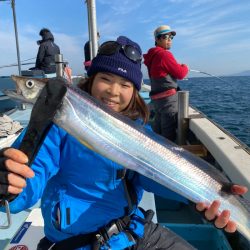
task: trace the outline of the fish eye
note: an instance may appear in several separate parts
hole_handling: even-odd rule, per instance
[[[27,80],[25,84],[26,86],[26,87],[31,89],[32,88],[34,87],[35,83],[33,80],[28,80],[28,82]]]

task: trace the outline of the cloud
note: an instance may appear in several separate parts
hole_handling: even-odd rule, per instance
[[[250,45],[250,40],[249,38],[245,40],[241,40],[240,44],[236,42],[237,43],[231,43],[221,46],[220,51],[224,53],[236,53],[236,52],[240,53],[240,52],[244,53],[246,57],[247,57],[249,61],[249,54],[245,54],[250,52],[250,48],[249,43]]]
[[[143,19],[139,20],[139,23],[146,24],[154,22],[154,20],[157,18],[154,16],[149,17],[151,18],[146,18],[144,17]]]
[[[83,39],[83,37],[74,36],[63,33],[58,33],[54,32],[55,40],[55,42],[59,45],[61,53],[62,55],[63,53],[63,59],[69,63],[69,65],[73,70],[72,74],[83,74],[84,72],[83,64],[84,58],[84,44],[87,39]]]
[[[101,35],[100,43],[109,40],[114,40],[119,35],[125,35],[138,42],[145,52],[154,45],[153,31],[158,25],[167,24],[177,31],[177,36],[173,42],[173,51],[176,57],[185,62],[189,60],[204,67],[212,65],[222,72],[229,68],[236,56],[242,59],[244,66],[249,68],[249,54],[250,26],[249,21],[250,1],[221,0],[219,1],[209,0],[204,0],[200,1],[196,0],[154,0],[146,1],[141,0],[137,1],[127,0],[122,1],[112,0],[96,0],[97,22],[97,27]],[[85,12],[79,14],[78,10],[85,8],[84,0],[71,5],[75,8],[74,18],[65,19],[65,13],[70,14],[65,4],[68,0],[62,1],[60,7],[63,12],[57,12],[56,17],[50,22],[50,18],[42,19],[44,9],[36,9],[37,14],[32,20],[26,16],[31,12],[26,10],[30,8],[34,10],[33,1],[27,0],[27,6],[20,4],[17,9],[18,18],[19,38],[21,60],[36,57],[38,47],[35,42],[41,37],[37,34],[43,25],[48,25],[54,32],[56,42],[60,47],[65,59],[68,60],[73,69],[73,73],[83,73],[84,45],[88,38],[87,23],[87,16]],[[0,66],[17,62],[15,43],[15,36],[11,9],[9,4],[7,5],[2,1],[0,11],[1,13],[0,28]],[[56,6],[53,2],[50,6],[50,16],[54,15]],[[17,70],[17,68],[6,68],[6,72],[0,69],[0,76],[11,70]],[[214,53],[216,55],[221,55],[220,63],[210,55]],[[44,0],[40,7],[44,7],[50,1]]]
[[[17,56],[16,43],[14,30],[13,25],[13,21],[8,19],[6,19],[2,21],[2,26],[0,32],[0,42],[1,40],[0,53],[1,57],[0,58],[0,66],[8,65],[13,64],[17,64]],[[18,38],[19,42],[20,60],[25,60],[36,56],[36,43],[28,37],[25,36],[21,33],[20,32]],[[1,68],[0,71],[0,75],[7,74],[17,73],[18,70],[17,67],[10,67],[6,68]],[[24,66],[25,69],[29,66]],[[28,63],[28,61],[25,62]]]
[[[245,27],[245,24],[241,22],[234,22],[230,23],[214,25],[212,29],[205,29],[204,24],[188,29],[182,28],[178,29],[178,34],[185,38],[187,43],[191,48],[204,47],[208,46],[215,45],[218,47],[216,48],[222,47],[233,42],[234,42],[236,32],[237,33],[242,32],[242,34],[246,34],[250,32],[250,28],[249,27]],[[249,39],[249,37],[242,36],[241,41],[240,43],[246,39],[250,40]]]
[[[62,33],[54,33],[55,41],[60,47],[61,51],[63,54],[64,60],[67,60],[72,68],[74,68],[74,73],[78,74],[82,74],[84,70],[83,71],[84,49],[83,51],[84,44],[83,40],[88,40],[81,37],[76,37]],[[0,50],[1,57],[0,58],[0,67],[6,65],[17,64],[17,58],[15,38],[15,34],[13,28],[13,23],[9,20],[5,20],[4,23],[3,28],[0,32],[0,39],[1,43]],[[21,62],[30,58],[34,58],[24,63],[34,62],[37,54],[38,48],[36,41],[39,37],[37,33],[38,28],[31,25],[23,26],[18,36],[19,40],[20,58]],[[18,68],[16,67],[8,67],[0,69],[0,75],[17,74]],[[25,70],[35,65],[23,65],[21,70]]]
[[[113,0],[98,0],[98,2],[104,5],[108,5],[112,11],[113,15],[124,15],[129,13],[140,8],[143,3],[146,3],[142,0],[136,0],[138,1],[130,0],[125,0],[121,1]]]
[[[99,38],[103,41],[109,40],[113,40],[117,38],[117,35],[122,34],[126,28],[127,27],[123,24],[123,20],[116,20],[115,22],[111,21],[107,18],[106,17],[101,20],[101,24],[99,27],[100,35],[101,37]]]

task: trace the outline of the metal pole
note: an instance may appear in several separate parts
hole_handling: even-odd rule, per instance
[[[91,60],[96,56],[98,49],[97,29],[96,18],[96,7],[95,0],[87,0],[86,3],[87,1],[88,19],[89,36],[90,48],[90,56]]]
[[[59,77],[63,77],[63,55],[61,54],[56,54],[55,56],[56,72],[56,76]]]
[[[13,13],[14,27],[15,31],[16,45],[17,54],[18,66],[19,75],[21,76],[21,67],[20,54],[19,49],[18,34],[16,21],[15,6],[15,0],[11,0],[11,4]]]
[[[88,2],[90,1],[86,0],[87,7],[88,19],[88,29],[89,41],[89,45],[90,59],[94,58],[93,57],[92,52],[92,46],[93,48],[91,40],[92,35],[91,24],[90,26],[91,21],[90,14],[89,8],[90,10],[89,4]]]
[[[189,105],[189,92],[187,91],[178,91],[178,121],[177,140],[177,144],[180,145],[185,145],[186,143],[188,128],[188,121],[189,111],[188,113]]]

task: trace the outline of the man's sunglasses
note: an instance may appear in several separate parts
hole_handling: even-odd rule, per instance
[[[175,35],[169,34],[163,34],[165,35],[161,35],[161,39],[162,38],[166,40],[173,40],[174,36]]]
[[[122,52],[123,50],[125,56],[131,60],[138,63],[139,62],[141,62],[142,58],[142,56],[139,50],[136,48],[130,45],[122,45],[115,41],[109,41],[104,43],[99,47],[98,52],[97,54],[101,55],[105,55],[107,56],[112,55],[118,52],[122,49]]]

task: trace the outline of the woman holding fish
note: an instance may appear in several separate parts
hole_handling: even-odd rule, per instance
[[[90,149],[88,145],[84,146],[77,140],[54,123],[48,133],[31,167],[27,167],[28,157],[17,149],[22,139],[22,134],[14,144],[12,148],[2,150],[0,161],[0,194],[5,195],[9,193],[19,195],[10,204],[11,211],[15,213],[32,206],[41,198],[41,207],[44,220],[45,238],[41,239],[37,249],[41,250],[48,249],[120,249],[195,249],[172,232],[151,221],[153,215],[151,211],[144,211],[138,207],[144,190],[166,197],[172,192],[133,170],[127,170],[122,166]],[[110,41],[102,44],[88,71],[89,80],[79,85],[80,88],[91,95],[115,113],[119,113],[131,119],[144,126],[146,131],[151,129],[146,125],[148,118],[148,108],[139,94],[142,80],[141,63],[142,52],[138,44],[125,37],[120,37],[115,41]],[[197,203],[197,210],[204,211],[205,217],[209,220],[213,220],[217,228],[224,228],[228,232],[233,232],[237,229],[235,222],[231,221],[229,210],[218,214],[219,202],[215,201],[209,206],[204,203]],[[248,190],[241,186],[234,185],[229,189],[236,194],[243,194]],[[176,199],[187,201],[176,194]]]

